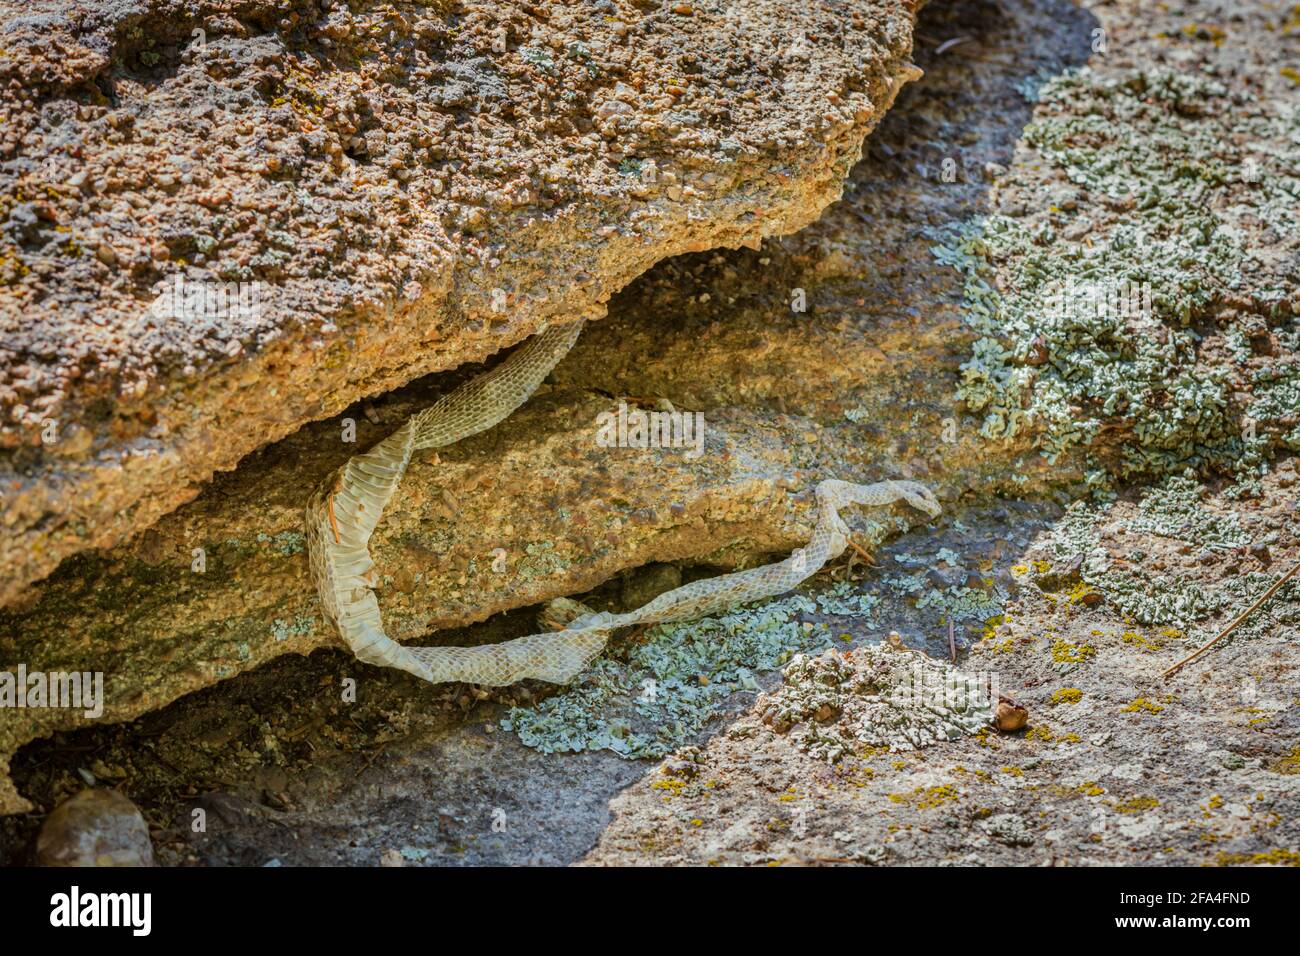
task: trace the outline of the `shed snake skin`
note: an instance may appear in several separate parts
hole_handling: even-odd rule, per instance
[[[816,485],[817,520],[808,544],[782,561],[684,584],[627,613],[593,612],[573,602],[552,602],[553,613],[579,613],[557,630],[535,634],[496,644],[466,647],[400,645],[385,634],[375,590],[375,567],[368,548],[369,538],[393,496],[414,453],[451,444],[496,425],[524,403],[576,341],[584,322],[547,326],[496,367],[466,383],[419,412],[368,451],[350,459],[315,490],[306,509],[307,542],[311,571],[324,611],[360,661],[401,669],[433,683],[456,681],[499,687],[529,678],[567,684],[601,652],[613,631],[622,627],[691,620],[746,603],[785,594],[843,552],[848,544],[848,529],[837,511],[847,505],[884,506],[901,500],[933,517],[940,515],[940,505],[928,488],[913,481],[894,480],[862,485],[829,478]]]

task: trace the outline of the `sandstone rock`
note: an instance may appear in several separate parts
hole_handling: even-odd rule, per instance
[[[93,788],[82,791],[58,806],[44,822],[36,842],[36,863],[41,866],[62,867],[150,866],[155,864],[148,827],[141,813],[127,797],[114,790]]]
[[[835,198],[866,134],[915,70],[908,62],[914,5],[906,0],[859,0],[832,8],[752,0],[682,13],[666,3],[593,0],[518,4],[467,0],[420,5],[346,5],[325,0],[113,0],[88,11],[70,2],[0,21],[0,480],[0,605],[78,550],[114,545],[193,497],[202,483],[255,450],[362,398],[499,351],[553,320],[600,316],[609,296],[661,258],[688,251],[747,244],[804,226]]]

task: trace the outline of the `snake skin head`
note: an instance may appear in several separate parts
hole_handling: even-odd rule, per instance
[[[929,488],[917,482],[907,481],[900,481],[896,483],[903,499],[911,506],[926,513],[933,518],[940,516],[942,508],[938,500]]]

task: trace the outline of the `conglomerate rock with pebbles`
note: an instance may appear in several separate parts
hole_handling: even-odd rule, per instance
[[[830,5],[744,0],[699,5],[663,0],[449,0],[431,4],[287,0],[111,0],[101,4],[0,5],[0,602],[8,603],[73,552],[118,543],[194,496],[200,484],[268,442],[425,373],[476,361],[537,331],[544,322],[602,315],[607,297],[661,258],[796,231],[836,198],[866,134],[909,78],[913,1],[866,0]]]

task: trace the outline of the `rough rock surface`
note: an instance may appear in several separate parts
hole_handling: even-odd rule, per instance
[[[908,64],[913,10],[908,0],[868,0],[831,6],[749,0],[695,4],[650,0],[555,2],[338,3],[327,0],[116,0],[88,9],[72,2],[6,9],[0,27],[0,295],[0,605],[78,550],[113,545],[189,499],[209,476],[304,424],[429,372],[483,359],[556,319],[599,316],[610,295],[663,257],[788,233],[808,223],[836,196],[867,132],[916,70]],[[239,304],[190,300],[189,291],[238,282]]]
[[[1141,401],[1137,375],[1126,379],[1128,406],[1109,417],[1092,450],[1118,473],[1130,473],[1136,450],[1159,481],[1118,488],[1118,500],[1079,502],[1062,516],[1006,514],[991,527],[963,514],[971,535],[917,534],[884,549],[880,564],[979,575],[1006,595],[984,620],[979,642],[959,659],[964,670],[989,675],[1029,708],[1029,724],[1020,733],[967,738],[904,755],[867,747],[831,763],[805,753],[795,732],[778,733],[750,713],[696,750],[681,754],[610,801],[611,822],[584,863],[787,865],[1300,865],[1300,750],[1296,750],[1300,664],[1300,585],[1293,579],[1226,639],[1166,681],[1162,673],[1215,635],[1300,560],[1300,505],[1294,439],[1300,395],[1293,387],[1299,347],[1296,230],[1278,227],[1295,208],[1296,77],[1282,55],[1300,28],[1293,11],[1271,5],[1209,2],[1174,8],[1095,3],[1087,11],[1043,4],[959,4],[918,27],[918,37],[973,37],[952,53],[979,61],[971,87],[988,97],[1012,76],[1037,100],[1035,119],[1013,157],[990,155],[984,134],[954,151],[965,174],[981,169],[994,185],[984,212],[1007,217],[1033,247],[1026,259],[992,253],[964,290],[1023,293],[1028,275],[1082,259],[1084,249],[1112,247],[1123,229],[1187,221],[1193,203],[1229,227],[1209,246],[1199,239],[1173,265],[1151,246],[1143,264],[1156,293],[1174,299],[1191,289],[1213,290],[1182,318],[1198,333],[1197,348],[1165,366],[1169,387],[1157,406]],[[943,625],[955,607],[923,591],[920,600],[883,574],[868,587],[883,600],[874,613],[932,655],[944,654]],[[914,138],[929,130],[921,103],[940,104],[951,133],[962,136],[975,108],[922,52],[928,82],[898,105]],[[1021,44],[1087,58],[1091,71],[1063,96],[1043,96]],[[1009,323],[1003,342],[1017,359],[1005,371],[1084,370],[1053,352],[1062,342],[1018,340]],[[1191,367],[1200,383],[1233,383],[1228,401],[1186,396],[1176,383]],[[1133,426],[1182,404],[1197,422],[1167,431]],[[1114,193],[1096,174],[1106,164],[1142,201]],[[1246,251],[1230,268],[1219,268],[1214,255],[1236,242]],[[1076,424],[1091,412],[1090,403],[1066,387]],[[1167,311],[1156,335],[1169,342],[1181,323]],[[1165,160],[1140,168],[1146,143],[1156,143]],[[964,386],[996,363],[971,360]],[[1235,474],[1219,455],[1238,438]]]
[[[1032,452],[1028,434],[991,449],[951,404],[967,340],[951,297],[955,277],[927,265],[926,224],[980,200],[981,183],[919,192],[897,179],[913,160],[860,166],[853,199],[839,204],[809,230],[760,250],[703,254],[663,264],[613,301],[611,318],[589,326],[552,386],[491,432],[415,462],[404,480],[401,501],[378,527],[371,546],[386,584],[379,595],[390,634],[403,641],[588,588],[646,562],[688,561],[730,566],[804,541],[807,491],[822,477],[912,477],[932,483],[950,501],[969,488],[1011,494],[1043,484],[1034,476],[1064,477]],[[338,420],[316,424],[249,458],[235,474],[218,476],[209,491],[121,549],[75,558],[0,617],[4,656],[38,669],[102,670],[106,675],[108,719],[126,720],[285,654],[337,643],[321,617],[302,554],[301,509],[310,490],[335,467],[472,370],[463,369],[348,410],[358,429],[356,445],[343,444]],[[595,417],[624,398],[652,407],[659,398],[705,414],[708,449],[703,456],[595,446]],[[0,724],[0,756],[39,736],[85,724],[75,712],[45,709]],[[1014,134],[1002,121],[986,133],[994,145],[1009,143]],[[491,571],[496,548],[506,548],[506,575]],[[194,548],[203,548],[204,572],[194,572]],[[806,311],[792,309],[796,289],[804,292]],[[867,193],[872,175],[890,186]],[[876,225],[864,243],[863,223]]]

